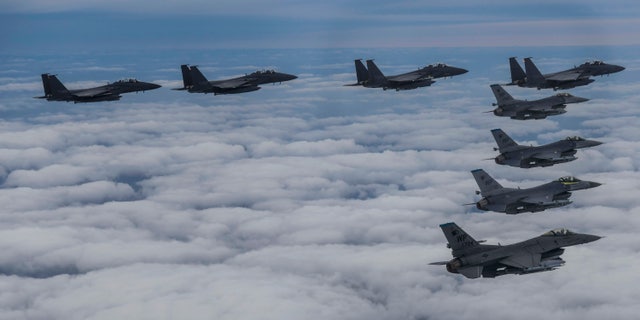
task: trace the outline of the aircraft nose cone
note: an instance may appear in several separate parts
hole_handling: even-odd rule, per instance
[[[617,64],[614,68],[614,72],[620,72],[624,70],[625,70],[625,68],[621,66],[617,66]]]
[[[602,238],[602,237],[594,235],[585,234],[583,235],[584,243],[586,243],[593,242],[598,240]]]
[[[151,83],[150,85],[151,89],[151,90],[160,88],[162,86],[160,85]]]
[[[588,141],[584,141],[586,142],[586,146],[588,147],[592,147],[597,146],[602,144],[604,143],[599,141],[593,140],[586,140]]]
[[[586,188],[593,188],[603,185],[600,183],[588,181],[588,187]]]

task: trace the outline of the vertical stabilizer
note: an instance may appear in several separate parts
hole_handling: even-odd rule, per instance
[[[357,78],[357,84],[361,84],[368,80],[369,77],[367,68],[363,64],[361,59],[356,59],[358,60],[354,60]]]
[[[442,224],[440,226],[448,242],[448,246],[452,249],[452,253],[454,257],[458,257],[465,249],[475,247],[479,245],[479,242],[477,241],[456,224],[453,221],[448,223]]]
[[[515,100],[503,87],[498,84],[494,84],[490,86],[492,90],[497,102],[496,105],[501,106],[515,101]]]
[[[536,87],[540,88],[543,83],[544,83],[545,79],[541,72],[539,70],[532,61],[531,58],[524,58],[526,74],[527,82],[528,86],[532,87]]]
[[[510,149],[512,149],[519,146],[516,142],[501,129],[492,129],[491,132],[498,146],[500,152],[504,152]]]
[[[526,75],[522,68],[517,61],[515,57],[510,57],[509,59],[511,76],[512,84],[515,84],[524,83]]]
[[[188,65],[181,65],[181,69],[183,80],[183,82],[184,88],[188,88],[193,86],[193,82],[191,77],[191,73],[189,68]]]
[[[42,79],[46,97],[61,98],[65,98],[71,96],[71,94],[67,88],[59,81],[55,75],[42,74]]]
[[[374,60],[367,60],[366,63],[367,63],[368,75],[368,79],[370,83],[379,84],[381,84],[385,82],[386,78],[381,71],[373,61]]]
[[[477,169],[471,171],[471,172],[475,179],[480,189],[482,196],[486,193],[494,190],[503,189],[502,185],[501,185],[494,179],[483,170],[481,169]]]
[[[205,76],[201,73],[197,67],[198,66],[193,66],[191,67],[190,68],[190,73],[191,85],[197,85],[208,82],[208,81]]]

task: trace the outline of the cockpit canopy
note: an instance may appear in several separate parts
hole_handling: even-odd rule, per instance
[[[573,141],[585,141],[585,139],[581,137],[577,136],[571,136],[569,137],[568,137],[564,140]]]
[[[555,229],[547,232],[542,235],[543,236],[564,236],[571,235],[575,234],[575,233],[565,228],[558,228],[560,229]]]
[[[271,69],[267,70],[259,70],[253,73],[256,74],[274,74],[276,73],[275,70]]]
[[[583,64],[583,65],[587,66],[604,65],[604,62],[600,60],[596,60],[592,61],[588,61]]]
[[[137,79],[133,78],[128,78],[126,79],[122,79],[115,82],[117,83],[138,83],[139,81]]]
[[[565,183],[570,183],[579,182],[582,181],[577,178],[572,176],[566,176],[558,179],[557,181]]]
[[[447,65],[443,63],[438,63],[434,64],[431,64],[424,68],[442,68],[447,67]]]

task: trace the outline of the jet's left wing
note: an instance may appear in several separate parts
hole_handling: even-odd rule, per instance
[[[545,76],[546,80],[557,81],[573,81],[578,79],[582,77],[583,73],[582,72],[578,72],[570,71],[572,72],[566,71],[568,72],[563,72],[557,73],[549,76]]]
[[[555,160],[560,158],[558,153],[554,152],[546,151],[548,152],[542,152],[536,153],[531,155],[530,158],[538,160],[543,160],[550,161]]]
[[[244,79],[233,79],[235,80],[230,80],[218,82],[212,85],[214,87],[222,89],[233,89],[248,86],[250,82]]]
[[[531,253],[524,251],[523,252],[513,255],[499,261],[501,263],[510,266],[522,269],[531,268],[540,265],[541,257],[541,253]]]
[[[81,98],[89,98],[103,96],[109,95],[113,95],[114,93],[107,89],[103,88],[94,88],[92,89],[81,90],[75,91],[71,91],[72,95]]]
[[[411,72],[403,74],[394,76],[387,77],[388,82],[389,81],[398,82],[411,82],[421,80],[427,78],[429,78],[424,76],[424,75],[417,72]]]
[[[530,204],[543,205],[551,203],[553,203],[553,194],[549,193],[544,194],[540,193],[541,194],[537,194],[525,197],[519,200],[518,202]]]

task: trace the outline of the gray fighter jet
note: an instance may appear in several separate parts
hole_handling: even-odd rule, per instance
[[[41,74],[45,96],[36,97],[34,98],[43,99],[50,101],[67,101],[77,103],[95,102],[104,101],[115,101],[120,99],[122,93],[145,91],[156,89],[161,87],[160,85],[139,81],[135,79],[126,79],[117,81],[106,85],[93,88],[69,90],[59,81],[55,75],[45,74]]]
[[[565,206],[572,203],[569,199],[571,195],[571,191],[593,188],[601,185],[600,183],[588,181],[583,181],[571,176],[562,177],[556,180],[534,187],[525,189],[515,188],[505,188],[490,176],[481,168],[471,171],[480,189],[476,194],[480,194],[483,198],[474,204],[479,210],[501,212],[508,214],[517,214],[525,212],[537,212],[552,208]]]
[[[366,60],[367,66],[366,68],[360,59],[356,59],[355,64],[357,83],[345,85],[348,86],[362,86],[368,88],[383,88],[383,90],[394,89],[397,91],[414,89],[429,86],[436,82],[432,79],[450,77],[466,73],[469,71],[461,68],[452,67],[441,63],[430,65],[414,71],[398,75],[390,76],[385,76],[372,60]]]
[[[574,96],[568,93],[561,93],[545,98],[531,101],[525,100],[514,99],[503,87],[498,84],[494,84],[490,86],[497,101],[491,105],[498,108],[487,112],[493,112],[495,116],[508,117],[519,120],[545,119],[546,117],[566,113],[566,105],[572,103],[579,103],[588,101],[589,99]]]
[[[270,83],[279,83],[291,80],[298,78],[296,76],[284,73],[277,72],[273,70],[257,71],[247,75],[235,78],[223,80],[209,81],[205,77],[196,66],[181,65],[183,81],[183,87],[172,90],[186,90],[191,93],[214,93],[214,95],[233,94],[255,91],[260,89],[259,85]]]
[[[430,263],[432,265],[445,265],[447,270],[452,273],[459,273],[470,279],[482,277],[491,278],[508,274],[516,274],[520,275],[555,270],[566,262],[560,257],[564,252],[564,247],[592,242],[602,238],[595,235],[575,233],[563,228],[552,230],[532,239],[508,245],[486,245],[476,240],[453,222],[448,222],[440,226],[448,242],[447,247],[452,249],[453,260]]]
[[[499,147],[493,150],[501,153],[494,159],[497,164],[523,168],[540,167],[545,167],[560,163],[568,162],[578,159],[575,156],[577,149],[597,146],[603,143],[593,140],[587,140],[578,136],[568,137],[566,139],[547,144],[540,146],[526,146],[518,144],[501,129],[494,129],[490,131]]]
[[[549,74],[542,74],[532,61],[531,58],[524,58],[526,72],[523,70],[514,57],[509,58],[512,82],[509,84],[524,87],[541,89],[552,88],[555,90],[562,89],[568,89],[589,84],[594,81],[590,76],[601,76],[622,71],[626,68],[617,65],[607,64],[601,61],[589,61],[573,68],[567,70]]]

